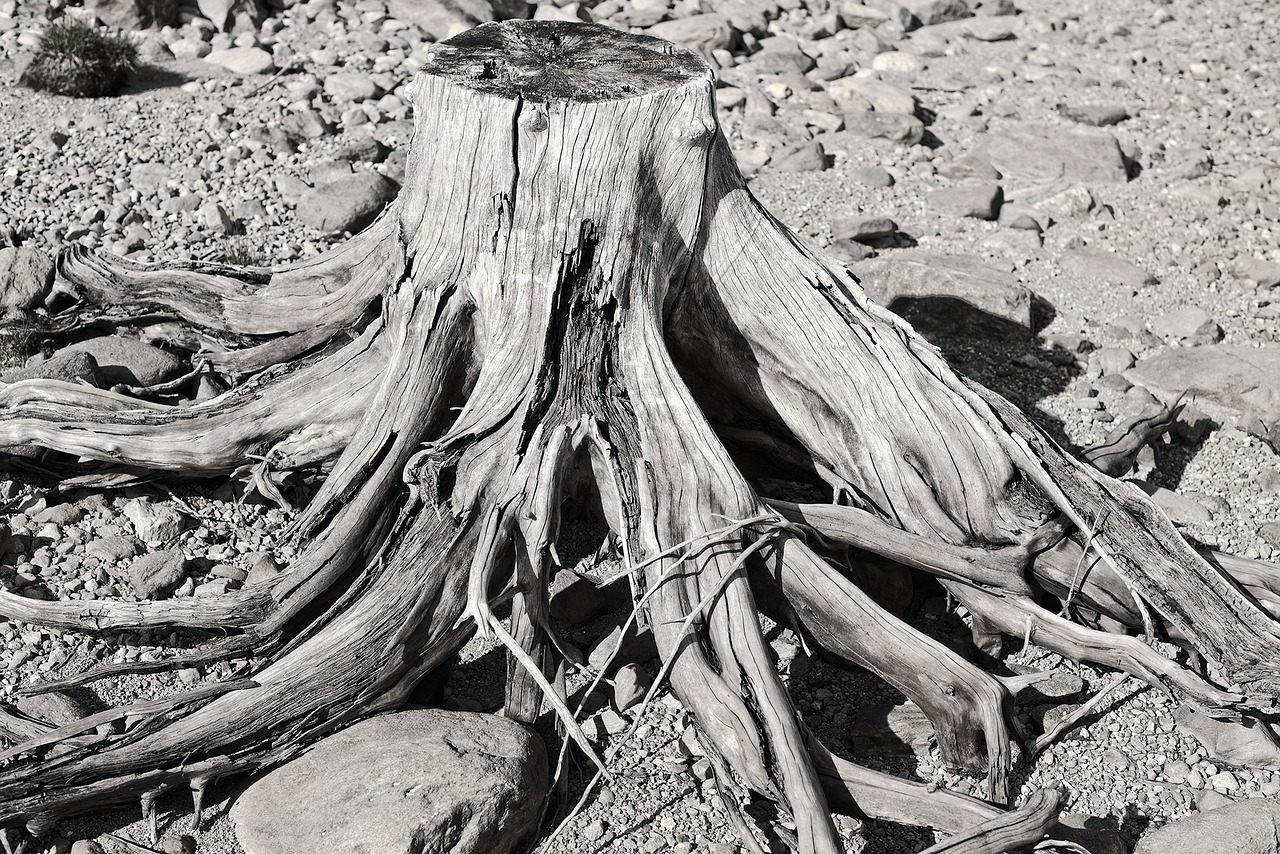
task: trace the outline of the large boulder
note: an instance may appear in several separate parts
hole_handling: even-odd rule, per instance
[[[547,787],[548,768],[544,745],[537,735],[519,723],[497,716],[420,708],[367,719],[320,741],[312,749],[252,783],[230,809],[238,841],[247,854],[313,854],[320,851],[372,854],[404,854],[408,851],[498,854],[520,850],[536,835]]]
[[[311,189],[302,196],[297,207],[299,218],[304,224],[327,233],[356,232],[368,226],[397,195],[400,185],[381,174],[372,172],[359,172]]]
[[[1133,854],[1167,854],[1172,851],[1181,854],[1280,854],[1280,803],[1273,800],[1251,799],[1222,806],[1206,812],[1173,822],[1143,836]]]
[[[1216,719],[1186,704],[1182,704],[1175,711],[1174,716],[1179,731],[1185,735],[1190,735],[1202,744],[1212,759],[1232,765],[1259,768],[1280,769],[1280,748],[1275,735],[1267,725],[1257,720],[1249,719],[1239,722]]]
[[[870,297],[904,317],[925,333],[976,336],[994,332],[1018,336],[1028,334],[1033,328],[1034,294],[1011,274],[1001,270],[981,258],[922,251],[896,253],[890,258],[866,260],[854,265],[853,270]]]
[[[1093,183],[1125,183],[1128,179],[1127,166],[1116,138],[1108,131],[1026,123],[1011,123],[991,132],[979,141],[974,153],[989,163],[1007,179],[1034,184],[1058,181]]]
[[[1272,413],[1280,411],[1280,344],[1269,344],[1259,347],[1228,344],[1215,344],[1186,348],[1169,348],[1141,362],[1124,374],[1131,383],[1146,387],[1158,397],[1172,399],[1184,394],[1194,395],[1200,403],[1207,402],[1237,414],[1249,411]]]

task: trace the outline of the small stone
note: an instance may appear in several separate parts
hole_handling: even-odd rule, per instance
[[[74,842],[70,847],[69,854],[106,854],[105,850],[97,841],[93,840],[82,839]]]
[[[337,100],[353,102],[379,98],[383,93],[383,89],[367,74],[357,72],[340,72],[329,75],[324,82],[324,92]]]
[[[1015,38],[1015,32],[1012,24],[1000,17],[990,16],[984,16],[966,20],[962,28],[964,34],[976,40],[986,42],[995,42],[1009,40]]]
[[[1162,769],[1162,773],[1169,782],[1177,784],[1181,784],[1185,782],[1191,772],[1190,766],[1185,762],[1181,760],[1172,760],[1165,763]]]
[[[876,112],[898,114],[910,116],[914,114],[916,106],[915,96],[909,91],[891,83],[867,77],[851,76],[827,83],[827,92],[836,103],[843,106],[860,100],[869,103]]]
[[[55,266],[53,254],[30,247],[16,247],[0,246],[0,318],[19,318],[42,303],[54,280]]]
[[[1223,328],[1204,309],[1197,307],[1187,307],[1155,317],[1150,322],[1151,331],[1157,335],[1190,346],[1218,343],[1225,337]]]
[[[138,543],[133,537],[123,536],[111,536],[91,541],[85,545],[85,553],[90,556],[95,557],[108,563],[113,563],[134,557],[138,552]]]
[[[307,191],[298,202],[298,217],[304,224],[327,233],[357,232],[368,226],[397,195],[400,186],[388,178],[375,172],[360,172]]]
[[[116,335],[108,335],[89,339],[64,347],[62,354],[85,353],[93,357],[98,367],[103,384],[107,386],[118,384],[147,386],[173,379],[190,369],[186,362],[166,350],[146,344],[135,339]]]
[[[61,726],[81,720],[92,713],[91,709],[73,695],[60,692],[48,692],[29,696],[18,695],[14,703],[20,711],[31,717],[56,726]]]
[[[232,47],[220,50],[213,50],[204,57],[204,61],[219,65],[241,75],[266,74],[275,70],[275,64],[271,53],[256,47]]]
[[[805,143],[801,143],[775,156],[773,160],[774,167],[778,172],[790,173],[824,171],[829,167],[829,160],[821,143],[814,141]]]
[[[844,112],[846,131],[857,137],[872,139],[884,139],[904,145],[917,145],[923,140],[924,125],[917,117],[902,114],[864,110]]]
[[[200,207],[199,218],[205,227],[216,234],[224,235],[233,233],[236,226],[235,221],[228,213],[223,206],[214,200],[210,200]]]
[[[1136,358],[1132,351],[1122,348],[1102,348],[1096,352],[1094,358],[1103,376],[1123,374],[1122,373],[1135,365]]]
[[[1104,750],[1101,756],[1101,760],[1106,764],[1121,768],[1130,768],[1133,764],[1132,759],[1125,753],[1117,748],[1112,747]]]
[[[891,173],[882,167],[876,166],[869,167],[858,167],[851,170],[849,174],[853,181],[864,186],[875,188],[886,188],[894,186],[895,180]]]
[[[1096,105],[1064,105],[1060,107],[1060,112],[1067,118],[1079,123],[1097,127],[1108,126],[1117,124],[1128,119],[1130,115],[1126,108],[1121,105],[1113,104],[1100,104]]]
[[[897,232],[898,228],[896,223],[890,218],[879,216],[868,217],[857,215],[837,217],[832,223],[832,234],[835,239],[844,239],[863,242],[892,236]]]
[[[0,383],[11,383],[32,379],[51,379],[65,382],[80,383],[101,387],[102,378],[96,361],[91,354],[80,352],[69,352],[63,351],[46,360],[25,366],[1,375]]]
[[[1195,801],[1197,810],[1202,813],[1212,810],[1227,806],[1233,803],[1232,799],[1217,791],[1211,788],[1198,792]]]
[[[606,826],[603,820],[599,819],[595,819],[584,826],[582,832],[584,838],[591,842],[598,842],[604,837],[606,830]]]
[[[197,848],[196,840],[192,836],[184,834],[176,838],[169,838],[164,840],[161,844],[161,850],[167,854],[196,854]]]
[[[244,583],[250,585],[273,578],[281,573],[281,569],[269,554],[259,554],[253,561]]]
[[[1091,282],[1108,285],[1125,287],[1134,290],[1156,284],[1159,280],[1147,271],[1111,252],[1095,249],[1078,249],[1065,252],[1059,262],[1063,270],[1074,274]]]
[[[310,109],[287,115],[281,123],[286,132],[290,132],[305,139],[318,139],[330,135],[334,132],[333,126],[316,110]]]
[[[122,509],[123,515],[130,520],[139,539],[146,543],[172,543],[186,527],[187,519],[184,514],[165,505],[157,505],[150,501],[142,498],[137,498],[126,503]]]
[[[979,185],[969,185],[932,191],[927,196],[927,200],[931,207],[945,214],[962,217],[970,217],[988,221],[996,219],[1003,199],[1003,193],[1000,185],[983,184]]]
[[[1236,791],[1239,787],[1239,782],[1233,773],[1229,771],[1222,771],[1210,778],[1209,782],[1215,790],[1219,790],[1228,793]]]
[[[186,559],[179,549],[167,549],[150,553],[135,559],[129,568],[128,575],[130,583],[138,597],[144,599],[163,599],[175,590],[187,579],[186,570]]]
[[[1280,285],[1280,261],[1270,261],[1254,257],[1242,256],[1237,258],[1232,267],[1233,274],[1238,278],[1249,279],[1266,288],[1274,288]]]
[[[632,663],[624,666],[618,670],[613,679],[613,699],[615,709],[619,712],[623,712],[640,704],[643,700],[652,684],[652,678],[642,666]]]
[[[896,0],[899,4],[910,12],[920,25],[927,26],[968,18],[973,14],[969,6],[964,0]]]

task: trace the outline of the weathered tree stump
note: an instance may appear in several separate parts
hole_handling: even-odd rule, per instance
[[[0,389],[0,445],[36,445],[122,467],[251,477],[269,494],[277,472],[326,464],[332,471],[296,526],[301,554],[281,577],[197,603],[29,602],[4,593],[0,610],[84,632],[127,627],[220,629],[226,635],[174,661],[122,665],[45,686],[50,689],[115,673],[250,656],[261,664],[247,679],[109,714],[143,718],[122,734],[77,742],[104,714],[17,745],[0,775],[0,823],[40,831],[59,816],[135,796],[150,810],[159,791],[190,785],[199,801],[208,781],[284,759],[348,721],[393,707],[476,630],[501,636],[531,668],[511,668],[506,713],[532,721],[567,662],[546,618],[561,503],[585,490],[621,542],[638,608],[653,630],[675,694],[688,708],[746,844],[759,851],[758,832],[805,852],[840,851],[832,809],[961,833],[938,851],[995,851],[1035,842],[1053,823],[1061,797],[1040,792],[1018,813],[867,771],[830,754],[806,729],[768,657],[756,606],[789,621],[829,653],[877,672],[927,711],[947,762],[987,773],[990,799],[1008,800],[1010,695],[1004,684],[883,610],[829,558],[868,552],[934,575],[984,624],[1080,660],[1122,669],[1206,708],[1269,714],[1280,686],[1280,631],[1255,598],[1194,552],[1143,495],[1063,453],[1001,398],[962,381],[910,326],[867,299],[849,272],[803,244],[759,205],[745,186],[716,122],[712,74],[695,54],[654,39],[581,24],[514,22],[481,26],[440,45],[413,85],[416,126],[402,195],[369,229],[318,259],[269,269],[206,264],[141,265],[72,248],[59,258],[57,288],[73,299],[52,318],[54,335],[127,323],[179,323],[206,370],[238,383],[222,397],[184,409],[54,381],[28,380]],[[1038,604],[1044,593],[1195,649],[1216,667],[1212,682],[1169,661],[1137,637],[1106,634]],[[831,502],[804,506],[767,495],[742,472],[774,471],[821,486]],[[774,803],[777,819],[757,828],[742,807],[755,798]],[[490,613],[495,596],[513,603],[509,631]]]

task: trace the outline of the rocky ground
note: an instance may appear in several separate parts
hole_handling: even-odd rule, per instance
[[[628,26],[698,47],[718,69],[720,120],[758,197],[796,232],[850,264],[871,291],[926,329],[958,368],[1016,401],[1062,441],[1084,447],[1157,398],[1192,396],[1170,440],[1154,447],[1134,474],[1195,540],[1244,556],[1274,560],[1280,552],[1280,298],[1280,162],[1272,141],[1280,128],[1280,80],[1274,73],[1280,26],[1267,2],[1000,2],[773,0],[603,2],[538,5],[535,16]],[[78,100],[0,87],[0,225],[15,229],[27,251],[74,242],[144,260],[193,257],[266,264],[313,255],[360,227],[396,193],[413,124],[403,89],[432,43],[476,22],[430,2],[309,0],[254,18],[248,2],[184,4],[178,26],[138,31],[147,66],[118,98]],[[0,575],[7,589],[32,598],[203,595],[277,572],[293,554],[280,535],[290,514],[221,489],[58,490],[18,469],[0,479],[0,507],[9,519]],[[1020,794],[1059,780],[1094,852],[1125,851],[1156,828],[1195,811],[1280,793],[1280,751],[1255,753],[1249,768],[1212,758],[1223,745],[1164,696],[1129,681],[1063,742],[1016,768]],[[735,851],[734,835],[675,701],[655,703],[615,761],[615,777],[546,851]],[[981,782],[944,769],[900,696],[877,680],[810,660],[785,630],[770,633],[803,713],[818,733],[875,766],[967,793]],[[0,693],[102,662],[163,657],[190,639],[139,634],[92,638],[1,619]],[[1059,671],[1018,713],[1029,734],[1061,717],[1111,678],[1031,647],[1013,653],[1006,666]],[[0,0],[0,78],[13,80],[38,42],[47,4]],[[499,705],[501,658],[473,642],[449,686],[452,706],[489,709]],[[235,666],[102,682],[78,698],[92,708],[228,677]],[[63,840],[95,836],[106,851],[135,851],[147,832],[132,810],[63,823]],[[845,821],[849,851],[917,851],[934,841],[929,831]],[[965,647],[964,615],[931,598],[915,619],[920,627]],[[226,806],[227,788],[197,842],[201,851],[240,852]],[[604,707],[589,723],[603,745],[619,738],[635,712]],[[186,830],[189,803],[176,797],[162,801],[162,836],[171,847]],[[69,701],[20,702],[27,712],[58,722],[83,712]],[[863,735],[887,719],[897,721],[907,747]],[[161,378],[179,369],[151,351],[137,369]],[[0,248],[0,274],[30,260]],[[98,2],[98,16],[111,19],[130,3]],[[604,615],[578,641],[609,627]]]

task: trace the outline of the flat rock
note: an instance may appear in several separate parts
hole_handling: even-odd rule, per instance
[[[1107,131],[1025,123],[1013,123],[986,134],[975,147],[975,152],[1008,178],[1029,183],[1060,181],[1119,184],[1127,182],[1128,174],[1124,158],[1116,138]]]
[[[924,330],[956,335],[988,334],[993,331],[1019,335],[1028,333],[1033,328],[1033,294],[1011,274],[1000,270],[981,258],[922,251],[901,252],[888,259],[869,259],[854,265],[853,270],[871,298],[890,308]]]
[[[1147,388],[1158,397],[1168,400],[1186,393],[1195,395],[1199,401],[1213,403],[1237,414],[1249,410],[1267,413],[1280,409],[1280,344],[1269,344],[1259,347],[1225,344],[1214,344],[1192,348],[1170,348],[1140,362],[1124,375],[1129,381]]]
[[[143,599],[164,599],[186,580],[186,559],[180,549],[165,549],[145,554],[135,559],[130,566],[128,572],[129,581],[137,596]]]
[[[1098,127],[1109,126],[1117,124],[1128,119],[1130,115],[1126,107],[1118,104],[1068,104],[1060,106],[1060,112],[1066,117],[1078,123]]]
[[[905,702],[900,704],[862,704],[857,707],[845,729],[847,744],[852,753],[860,757],[909,756],[927,757],[935,738],[933,727],[921,709],[913,703]]]
[[[988,221],[996,219],[1003,200],[1003,193],[1000,185],[990,184],[971,184],[936,190],[928,193],[926,199],[929,206],[942,213],[953,216],[975,218]]]
[[[31,247],[0,247],[0,319],[18,319],[26,316],[29,311],[41,305],[52,284],[55,271],[55,262],[51,254]]]
[[[1156,277],[1142,268],[1109,251],[1091,248],[1084,248],[1065,252],[1059,260],[1059,265],[1064,271],[1075,274],[1093,283],[1104,285],[1127,287],[1135,290],[1159,282]]]
[[[29,379],[52,379],[67,382],[82,382],[97,387],[101,386],[102,378],[96,361],[91,354],[80,352],[68,353],[64,351],[46,360],[25,366],[0,376],[0,382],[11,383]]]
[[[1176,821],[1144,835],[1134,850],[1134,854],[1246,854],[1277,854],[1280,850],[1280,802],[1267,799],[1250,799],[1225,805],[1213,810]]]
[[[827,93],[838,105],[845,106],[852,102],[859,103],[858,99],[866,100],[876,112],[913,115],[916,107],[916,99],[911,92],[891,83],[867,77],[851,76],[832,81],[827,84]]]
[[[1154,486],[1142,481],[1129,481],[1142,489],[1161,510],[1173,521],[1180,524],[1201,523],[1211,522],[1215,515],[1205,506],[1191,497],[1163,487]]]
[[[713,51],[733,49],[739,35],[725,16],[714,13],[703,13],[678,18],[658,23],[647,29],[647,34],[687,47],[700,53],[706,58],[710,58]]]
[[[325,851],[370,854],[404,854],[408,852],[449,852],[453,854],[503,854],[520,850],[536,835],[549,777],[545,749],[539,736],[518,723],[498,716],[431,709],[416,709],[378,716],[355,724],[320,741],[308,751],[256,780],[237,798],[230,811],[237,839],[247,854],[312,854]]]
[[[854,167],[849,173],[852,180],[863,186],[874,188],[885,188],[892,187],[895,182],[893,175],[882,167],[878,166]]]
[[[1192,306],[1160,315],[1152,319],[1149,325],[1152,332],[1162,337],[1190,346],[1196,346],[1218,343],[1223,339],[1225,333],[1221,326],[1204,309]]]
[[[170,352],[141,342],[131,338],[111,335],[94,338],[70,345],[62,350],[61,354],[86,353],[96,361],[104,385],[108,386],[120,383],[129,385],[148,386],[175,378],[190,369],[187,363]]]
[[[265,50],[255,47],[233,47],[220,50],[213,50],[204,57],[204,61],[215,64],[242,75],[270,73],[276,69],[272,54]]]
[[[870,110],[852,110],[844,112],[846,131],[854,136],[867,139],[884,139],[905,145],[914,145],[920,143],[923,137],[924,126],[920,119],[910,115]]]
[[[1280,747],[1273,732],[1265,725],[1255,720],[1245,720],[1240,723],[1215,719],[1183,703],[1174,711],[1174,719],[1178,728],[1184,735],[1192,737],[1202,745],[1212,759],[1233,765],[1254,768],[1280,769]]]
[[[109,563],[113,563],[132,558],[138,553],[139,543],[132,537],[120,535],[116,535],[93,540],[87,543],[85,547],[86,555],[94,557]]]
[[[890,218],[881,216],[843,215],[834,218],[831,225],[834,238],[858,241],[867,241],[891,236],[897,232],[898,228],[897,224]]]
[[[298,203],[298,217],[304,224],[328,233],[357,232],[369,225],[397,195],[400,186],[387,177],[375,172],[359,172],[316,187],[303,194]]]

